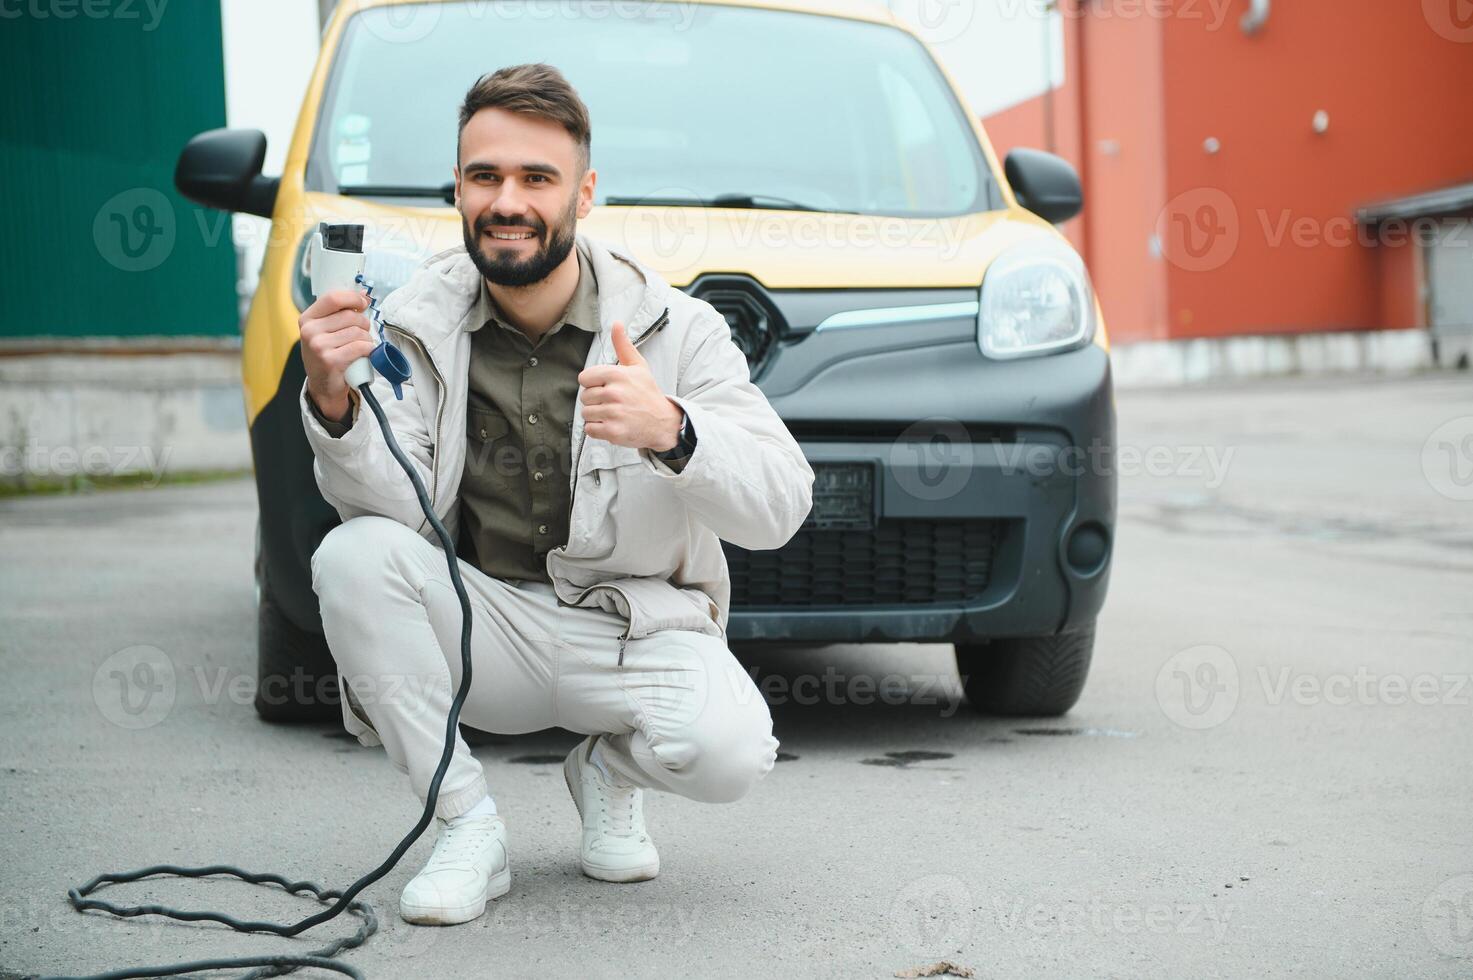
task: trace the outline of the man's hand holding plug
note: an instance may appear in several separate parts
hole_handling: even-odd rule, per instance
[[[619,361],[617,365],[601,365],[584,369],[578,376],[586,434],[614,444],[659,452],[671,450],[677,445],[684,417],[682,409],[662,392],[643,357],[630,341],[622,322],[612,324],[612,342]]]

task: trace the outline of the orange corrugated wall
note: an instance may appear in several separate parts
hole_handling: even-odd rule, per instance
[[[1238,22],[1248,3],[1219,0],[1173,0],[1170,16],[1145,16],[1154,5],[1132,0],[1092,0],[1085,15],[1066,17],[1067,81],[1054,95],[1052,144],[1082,170],[1088,215],[1065,230],[1084,249],[1115,340],[1420,326],[1420,282],[1409,246],[1369,246],[1352,218],[1357,206],[1379,199],[1473,181],[1473,127],[1466,122],[1473,85],[1473,26],[1454,0],[1305,0],[1275,3],[1264,30],[1245,36]],[[1035,99],[984,120],[1000,154],[1017,145],[1047,146],[1043,99]],[[1329,129],[1318,135],[1312,121],[1319,109],[1328,113]],[[1221,143],[1216,155],[1203,149],[1209,137]]]

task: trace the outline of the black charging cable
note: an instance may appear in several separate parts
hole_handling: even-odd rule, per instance
[[[367,382],[357,388],[380,425],[389,450],[411,480],[423,511],[442,544],[462,614],[461,657],[462,679],[447,716],[444,749],[428,790],[424,811],[416,824],[382,864],[343,891],[328,890],[310,881],[291,881],[274,873],[252,873],[227,864],[193,868],[162,864],[129,872],[101,874],[81,887],[68,890],[68,901],[80,912],[95,910],[126,918],[153,914],[182,921],[215,921],[237,931],[294,937],[349,910],[363,920],[356,933],[304,954],[288,954],[206,960],[160,966],[127,968],[70,980],[126,980],[177,975],[243,967],[254,967],[242,980],[282,975],[303,967],[314,967],[365,980],[359,969],[334,958],[343,951],[361,946],[377,931],[377,919],[371,906],[355,899],[361,891],[388,874],[433,820],[440,787],[452,757],[460,714],[471,685],[471,605],[460,574],[454,541],[435,513],[427,491],[414,466],[395,439],[384,412]],[[260,921],[243,921],[219,912],[180,910],[161,905],[120,906],[88,896],[105,885],[132,882],[155,876],[198,878],[227,875],[257,885],[273,884],[293,894],[311,894],[321,901],[335,903],[318,913],[291,925]]]

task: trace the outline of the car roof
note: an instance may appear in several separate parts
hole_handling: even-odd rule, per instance
[[[691,4],[746,7],[815,14],[893,25],[898,25],[898,21],[884,4],[875,0],[644,0],[653,3],[667,3],[678,6]],[[348,13],[367,8],[409,3],[440,2],[456,2],[456,0],[347,0],[339,5]]]

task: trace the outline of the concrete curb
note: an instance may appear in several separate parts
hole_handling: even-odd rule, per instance
[[[156,478],[181,472],[250,469],[251,460],[240,375],[240,350],[159,354],[131,349],[126,354],[88,352],[83,349],[61,353],[22,353],[11,347],[0,358],[0,480],[15,482],[27,477],[56,478],[139,475]]]
[[[1403,375],[1436,368],[1464,366],[1473,354],[1473,335],[1440,339],[1435,345],[1431,334],[1424,330],[1397,330],[1245,336],[1129,343],[1112,346],[1111,354],[1115,383],[1119,388],[1170,387],[1214,381],[1298,375],[1375,374]]]

